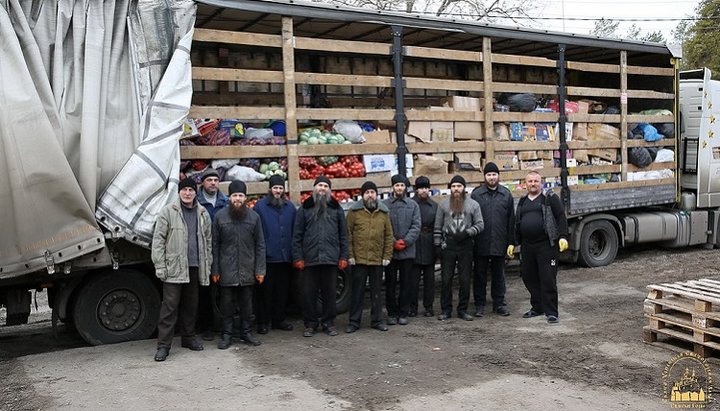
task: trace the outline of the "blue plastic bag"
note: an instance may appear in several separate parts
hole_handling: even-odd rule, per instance
[[[647,123],[639,123],[636,128],[636,130],[638,129],[642,132],[644,136],[644,140],[648,142],[653,142],[658,141],[663,139],[664,137],[663,135],[658,133],[657,129],[651,125]]]

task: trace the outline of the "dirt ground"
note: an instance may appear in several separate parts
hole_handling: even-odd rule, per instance
[[[0,329],[0,368],[3,378],[0,388],[0,410],[102,409],[282,409],[341,409],[394,410],[437,409],[460,410],[654,410],[671,409],[662,400],[662,375],[666,362],[677,354],[669,349],[642,343],[643,307],[647,284],[720,276],[720,250],[681,249],[624,251],[612,266],[593,269],[564,265],[558,275],[561,325],[549,326],[543,318],[521,319],[521,314],[529,308],[529,297],[515,267],[509,268],[507,300],[513,315],[506,318],[491,314],[471,322],[416,317],[406,326],[393,326],[385,334],[367,327],[369,312],[364,313],[364,328],[351,335],[343,334],[348,315],[338,317],[340,335],[332,338],[320,333],[311,339],[301,337],[301,320],[295,319],[295,332],[275,331],[260,337],[264,345],[255,348],[237,344],[227,351],[217,350],[213,341],[200,354],[179,347],[178,340],[165,364],[152,361],[155,342],[150,340],[88,348],[73,332],[61,330],[58,342],[53,337],[47,319],[29,327]],[[720,375],[719,361],[709,360],[714,375]]]

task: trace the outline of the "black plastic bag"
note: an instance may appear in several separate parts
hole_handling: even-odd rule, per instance
[[[629,150],[628,155],[628,159],[630,163],[640,168],[644,168],[651,164],[653,160],[650,153],[646,147],[634,147]]]
[[[498,98],[498,102],[505,105],[509,106],[509,110],[512,112],[530,112],[534,111],[537,103],[536,98],[533,94],[528,93],[516,94],[512,94],[502,93]]]

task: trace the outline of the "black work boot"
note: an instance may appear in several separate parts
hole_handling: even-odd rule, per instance
[[[231,334],[227,334],[223,333],[222,338],[218,343],[217,348],[218,346],[218,349],[224,350],[228,348],[232,343],[232,336]]]
[[[159,362],[164,361],[165,361],[169,354],[169,350],[171,350],[167,347],[158,347],[155,355],[154,360]]]
[[[250,345],[257,346],[261,345],[261,342],[256,338],[252,332],[248,330],[249,331],[246,331],[242,339],[246,342],[245,343]]]

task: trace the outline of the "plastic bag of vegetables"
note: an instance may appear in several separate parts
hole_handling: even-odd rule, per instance
[[[349,120],[339,120],[334,123],[333,128],[334,131],[341,135],[347,140],[353,143],[361,143],[365,142],[362,129],[357,122]]]
[[[246,182],[255,182],[262,181],[266,179],[266,175],[262,173],[257,172],[251,168],[237,165],[229,169],[226,174],[228,180],[240,180]]]

